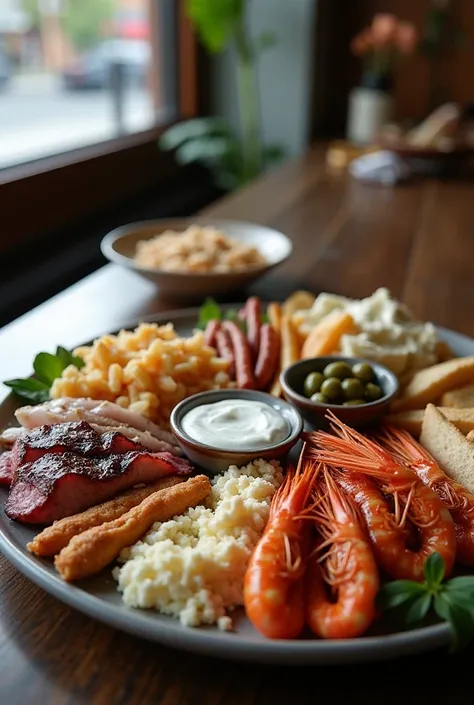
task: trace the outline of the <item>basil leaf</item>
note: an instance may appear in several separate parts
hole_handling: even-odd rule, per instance
[[[29,378],[25,379],[14,379],[3,382],[7,387],[11,388],[14,393],[26,400],[36,403],[41,403],[49,399],[49,385],[35,378]]]
[[[440,585],[443,580],[445,573],[445,567],[443,557],[438,553],[433,553],[426,559],[424,566],[424,572],[426,581],[429,587],[435,587]]]
[[[71,352],[60,346],[58,346],[56,352],[56,357],[61,361],[64,366],[63,369],[64,369],[70,365],[73,365],[79,369],[81,369],[85,364],[84,360],[78,356],[74,356]]]
[[[270,322],[268,314],[265,312],[264,311],[261,315],[261,323],[264,324],[268,323]]]
[[[467,645],[474,637],[474,618],[471,612],[465,609],[454,601],[444,590],[435,597],[434,608],[437,615],[442,619],[446,620],[450,625],[452,637],[452,642],[451,651],[458,651]]]
[[[465,590],[469,592],[474,592],[474,576],[461,576],[450,579],[445,586],[447,590]]]
[[[425,617],[429,610],[432,600],[432,595],[426,591],[424,594],[421,594],[412,601],[410,605],[407,605],[407,608],[403,615],[405,624],[410,626],[419,622]]]
[[[200,308],[199,313],[197,327],[201,329],[205,329],[208,323],[213,320],[222,320],[222,314],[219,306],[216,301],[212,297],[207,297],[204,302]]]
[[[408,580],[399,580],[386,583],[379,592],[377,598],[377,604],[379,608],[384,611],[393,609],[402,605],[402,604],[417,598],[426,591],[423,584]]]
[[[37,378],[50,386],[56,378],[60,377],[64,368],[63,361],[55,355],[44,352],[36,354],[33,364],[34,371]]]

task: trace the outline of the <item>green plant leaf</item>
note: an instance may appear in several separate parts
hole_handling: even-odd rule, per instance
[[[209,137],[207,138],[200,138],[189,140],[180,146],[176,151],[176,158],[179,163],[186,164],[198,161],[206,163],[221,163],[226,154],[232,149],[232,145],[227,137]]]
[[[232,134],[232,130],[227,121],[220,117],[210,116],[208,117],[196,118],[175,124],[163,133],[160,138],[159,143],[160,148],[166,151],[175,149],[188,140],[202,137],[213,136],[223,136]]]
[[[199,311],[197,327],[200,329],[204,330],[209,322],[213,320],[222,320],[222,313],[219,304],[211,297],[207,297],[201,306]]]
[[[64,366],[64,369],[71,364],[80,369],[84,367],[85,363],[83,359],[78,356],[74,356],[71,352],[60,346],[58,346],[56,350],[56,355],[61,361]]]
[[[264,167],[267,168],[271,167],[279,163],[287,157],[286,152],[284,148],[279,145],[276,144],[272,145],[268,145],[263,149],[262,156]]]
[[[245,8],[245,4],[244,0],[187,0],[186,6],[188,15],[195,26],[201,40],[204,45],[209,52],[215,54],[223,50],[231,35],[235,23],[242,19]]]
[[[412,600],[410,604],[406,606],[403,617],[406,626],[411,626],[422,620],[428,612],[432,602],[432,596],[429,592],[424,592]]]
[[[55,355],[44,352],[36,354],[33,364],[35,375],[39,380],[49,385],[50,386],[56,378],[61,376],[62,372],[65,368],[65,366],[60,358]]]
[[[454,601],[450,595],[445,591],[435,596],[434,607],[436,614],[442,619],[446,620],[450,625],[452,637],[452,651],[457,651],[471,642],[474,637],[474,618],[472,613]]]
[[[25,379],[14,379],[3,382],[6,386],[12,389],[12,391],[20,397],[28,401],[35,403],[41,403],[47,401],[49,398],[49,385],[35,378],[29,378]]]
[[[255,46],[258,50],[263,51],[267,50],[274,47],[278,41],[277,35],[274,32],[266,30],[268,31],[262,31],[255,39]]]
[[[424,566],[424,573],[427,584],[430,587],[435,587],[440,585],[443,580],[445,573],[444,561],[442,557],[439,553],[432,553],[426,560]]]
[[[393,609],[405,603],[410,602],[426,592],[425,586],[421,583],[409,580],[397,580],[385,584],[378,593],[377,600],[378,608],[384,611]]]

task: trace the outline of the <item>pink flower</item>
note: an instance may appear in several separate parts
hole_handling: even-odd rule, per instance
[[[393,14],[385,13],[376,14],[372,22],[372,36],[374,45],[378,48],[389,47],[393,42],[396,35],[398,24],[398,20]]]
[[[418,42],[419,36],[417,29],[412,23],[406,22],[400,22],[396,34],[396,43],[399,50],[402,54],[409,55],[413,53]]]
[[[373,47],[372,36],[372,31],[368,28],[362,31],[352,40],[351,45],[351,50],[354,55],[358,56],[362,56],[368,52]]]

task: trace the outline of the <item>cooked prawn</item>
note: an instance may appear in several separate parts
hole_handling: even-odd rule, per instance
[[[398,461],[406,464],[413,470],[422,482],[434,491],[449,510],[455,523],[457,543],[457,560],[461,563],[468,566],[474,566],[474,496],[467,489],[447,475],[439,466],[434,458],[405,430],[385,425],[382,432],[377,435],[377,439]]]
[[[328,411],[332,429],[336,435],[323,431],[306,434],[312,445],[310,453],[320,461],[336,467],[348,473],[350,482],[352,473],[361,474],[373,479],[381,492],[392,499],[394,509],[393,513],[379,491],[375,492],[372,485],[359,482],[357,491],[352,492],[366,519],[374,551],[379,562],[388,575],[396,579],[423,580],[425,559],[434,552],[438,552],[444,560],[446,575],[451,573],[456,555],[456,538],[454,522],[449,511],[436,494],[418,478],[414,472],[394,459],[383,447],[346,425]],[[418,546],[409,545],[413,533],[410,529],[417,528]]]
[[[317,470],[316,464],[307,461],[302,472],[303,456],[302,452],[296,471],[292,470],[288,471],[282,484],[273,498],[268,522],[264,532],[251,557],[244,580],[244,605],[248,617],[256,629],[269,638],[291,639],[299,635],[305,625],[304,576],[309,545],[309,523],[300,517],[308,501]]]
[[[328,471],[323,469],[323,482],[318,482],[314,495],[315,505],[308,511],[314,518],[317,529],[323,540],[310,557],[306,575],[307,597],[307,622],[312,631],[322,638],[335,639],[356,637],[364,634],[376,616],[375,600],[380,584],[377,565],[355,504],[335,483]]]

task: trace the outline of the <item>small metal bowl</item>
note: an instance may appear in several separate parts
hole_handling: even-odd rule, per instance
[[[323,356],[301,360],[288,367],[281,373],[280,381],[285,399],[295,406],[309,425],[314,428],[325,428],[328,424],[326,416],[328,411],[332,411],[342,422],[354,428],[369,425],[385,413],[399,390],[399,384],[398,379],[394,373],[382,364],[362,358],[333,355],[334,356]],[[345,406],[338,404],[324,404],[312,401],[304,395],[304,380],[311,371],[322,372],[326,365],[336,361],[346,362],[351,366],[357,363],[368,363],[372,368],[384,395],[379,400],[355,406]]]
[[[212,474],[216,474],[225,471],[230,465],[244,466],[256,459],[273,460],[281,459],[286,456],[294,445],[298,442],[303,430],[303,420],[298,410],[290,404],[267,393],[258,391],[237,389],[233,390],[224,389],[199,393],[185,399],[178,404],[171,413],[170,422],[171,428],[181,448],[187,457],[194,463]],[[257,450],[230,450],[223,447],[209,446],[193,439],[183,431],[182,420],[185,414],[195,407],[228,399],[243,399],[262,402],[270,406],[281,414],[289,424],[289,435],[277,444],[265,446]]]

